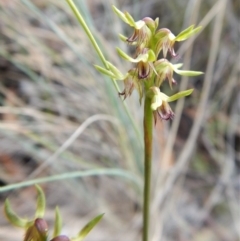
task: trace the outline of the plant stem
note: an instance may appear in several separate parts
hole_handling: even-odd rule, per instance
[[[149,220],[150,198],[151,182],[151,178],[152,146],[152,128],[153,116],[151,108],[151,99],[146,96],[144,102],[144,119],[143,123],[144,131],[144,182],[143,206],[143,233],[142,240],[144,241],[148,241]]]

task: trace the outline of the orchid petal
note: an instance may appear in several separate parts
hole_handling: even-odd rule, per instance
[[[134,63],[137,63],[141,61],[143,62],[147,62],[148,60],[149,54],[147,53],[143,54],[139,54],[137,58],[135,59],[131,57],[122,51],[121,49],[117,48],[117,51],[120,56],[124,59]]]
[[[112,8],[114,12],[115,12],[117,16],[121,18],[125,23],[129,24],[129,22],[124,13],[122,12],[117,8],[113,5],[112,4]]]
[[[160,96],[158,95],[154,95],[152,99],[151,108],[153,111],[157,110],[158,107],[162,105],[162,100]]]
[[[200,26],[194,29],[194,25],[191,25],[191,26],[181,32],[175,37],[175,41],[183,41],[187,39],[201,30],[202,27]]]
[[[167,102],[171,102],[179,99],[180,98],[190,95],[193,91],[193,89],[189,89],[189,90],[182,91],[176,94],[169,97],[168,98]]]
[[[118,79],[116,77],[111,71],[101,67],[102,66],[94,65],[95,68],[101,73],[108,76],[113,79],[116,80],[114,79]]]
[[[174,70],[177,69],[181,68],[183,65],[182,63],[177,63],[179,64],[172,64]]]
[[[204,74],[203,72],[197,71],[182,70],[174,69],[175,72],[180,75],[185,76],[196,76]]]
[[[127,12],[124,13],[122,12],[113,5],[112,7],[114,12],[126,23],[132,27],[134,27],[136,29],[141,29],[145,24],[145,22],[141,20],[140,20],[136,22],[134,20],[132,16]]]

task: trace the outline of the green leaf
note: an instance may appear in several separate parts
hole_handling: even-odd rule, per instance
[[[46,203],[45,196],[44,192],[43,191],[39,185],[35,185],[35,186],[37,190],[37,207],[35,215],[36,218],[42,218],[44,216]]]
[[[25,228],[29,227],[33,222],[29,222],[28,220],[24,219],[21,218],[16,215],[13,211],[10,205],[10,203],[8,199],[6,199],[4,205],[4,211],[7,218],[11,224],[18,227]]]
[[[191,25],[191,26],[181,32],[175,37],[175,41],[183,41],[187,39],[201,30],[202,27],[200,26],[194,29],[194,25]]]
[[[60,235],[62,227],[62,219],[60,214],[59,209],[57,206],[55,209],[55,217],[54,228],[53,237],[55,237],[59,235]]]
[[[193,89],[188,89],[190,90],[182,91],[176,94],[169,97],[167,101],[167,102],[171,102],[179,99],[180,98],[190,95],[193,91]]]
[[[74,241],[82,241],[95,226],[102,218],[104,214],[101,214],[99,215],[94,218],[84,226],[82,230],[81,230],[75,240],[74,238]]]

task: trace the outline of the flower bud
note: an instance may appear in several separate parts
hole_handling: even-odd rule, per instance
[[[34,225],[39,234],[42,236],[46,235],[48,230],[48,226],[45,220],[41,218],[37,218],[34,223]]]
[[[153,33],[155,32],[158,26],[159,19],[157,17],[155,21],[151,18],[150,17],[146,17],[142,19],[145,23],[146,25],[151,31]]]
[[[45,220],[41,218],[36,218],[33,224],[34,225],[29,226],[27,230],[26,231],[24,241],[34,240],[35,241],[45,241],[47,238],[48,227],[46,222]]]

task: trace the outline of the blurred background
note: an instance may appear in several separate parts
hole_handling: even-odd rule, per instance
[[[82,29],[65,1],[49,0],[0,0],[0,186],[46,177],[50,177],[65,173],[69,178],[41,184],[46,194],[47,202],[46,219],[51,229],[54,218],[54,208],[57,204],[63,217],[63,233],[74,237],[84,224],[99,213],[105,213],[104,218],[85,240],[88,241],[141,241],[143,166],[142,111],[136,93],[123,102],[114,87],[112,81],[98,73],[94,68],[94,64],[102,65],[98,57]],[[129,11],[136,20],[147,16],[160,19],[159,28],[168,27],[175,35],[192,24],[203,26],[199,35],[185,42],[174,45],[179,57],[172,59],[172,63],[183,63],[183,69],[188,69],[206,72],[203,76],[190,78],[175,76],[177,84],[171,92],[165,84],[166,93],[175,93],[183,89],[194,88],[194,94],[171,105],[176,117],[172,122],[158,121],[154,129],[154,149],[151,222],[151,241],[238,241],[240,236],[240,127],[239,36],[240,31],[239,16],[240,8],[238,0],[157,0],[74,0],[107,58],[125,73],[132,65],[124,62],[116,55],[115,46],[131,54],[131,48],[120,41],[118,37],[119,32],[129,36],[132,30],[113,14],[111,7],[112,3],[123,11]],[[8,241],[23,240],[23,231],[13,227],[6,221],[2,210],[4,199],[8,196],[15,211],[24,217],[33,217],[35,208],[36,192],[34,187],[26,187],[0,193],[0,240]],[[72,171],[92,172],[90,176],[71,178]],[[124,88],[119,82],[120,90]]]

